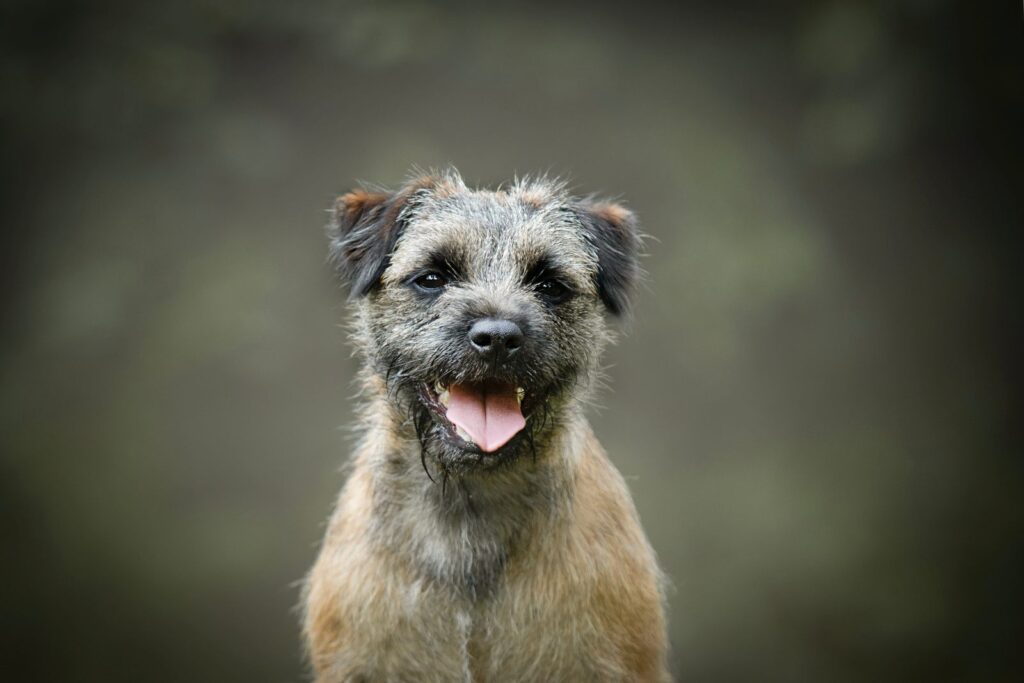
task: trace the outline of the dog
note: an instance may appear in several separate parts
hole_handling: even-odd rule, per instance
[[[621,204],[571,196],[562,181],[530,177],[494,190],[470,189],[454,169],[415,176],[396,192],[355,190],[338,198],[328,230],[332,260],[348,286],[353,309],[352,340],[365,363],[361,372],[360,440],[349,473],[304,590],[304,637],[317,682],[369,681],[665,681],[667,674],[663,579],[622,477],[607,458],[584,416],[584,407],[599,380],[601,351],[613,337],[605,318],[626,313],[637,276],[639,239],[635,215]]]

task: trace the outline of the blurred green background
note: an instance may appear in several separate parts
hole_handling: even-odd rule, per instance
[[[1003,16],[945,2],[783,2],[769,11],[756,5],[352,2],[248,3],[229,0],[126,2],[3,2],[0,17],[2,264],[0,271],[0,516],[4,524],[1,676],[8,681],[305,681],[298,636],[297,583],[311,563],[348,453],[355,364],[340,329],[344,301],[325,262],[324,214],[334,196],[362,180],[395,185],[412,166],[455,164],[470,182],[493,183],[532,170],[569,174],[578,189],[616,194],[639,213],[649,234],[648,281],[627,336],[609,355],[611,382],[595,427],[631,487],[646,529],[674,585],[671,602],[672,670],[684,681],[1010,681],[1022,674],[1023,463],[1010,363],[1020,350],[1012,283],[1019,278],[1020,254],[1010,243],[1020,227],[1022,90],[1021,7],[1009,4]]]

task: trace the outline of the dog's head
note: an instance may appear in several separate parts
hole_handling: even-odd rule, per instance
[[[604,313],[623,314],[636,277],[638,240],[634,215],[617,204],[570,197],[559,183],[546,180],[522,181],[500,191],[470,190],[454,172],[416,178],[395,192],[352,191],[338,199],[329,229],[333,261],[348,283],[357,307],[357,339],[374,371],[384,378],[390,395],[407,410],[426,452],[446,468],[505,463],[544,440],[573,402],[583,396],[597,372],[599,355],[609,336]]]

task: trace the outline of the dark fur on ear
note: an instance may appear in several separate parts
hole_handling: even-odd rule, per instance
[[[327,232],[330,242],[330,259],[343,279],[349,283],[351,298],[365,296],[376,287],[389,263],[390,256],[404,228],[408,207],[420,193],[429,189],[435,183],[431,177],[422,177],[410,182],[397,192],[373,192],[357,189],[343,195],[336,200]]]
[[[637,219],[632,212],[618,204],[590,199],[579,202],[574,209],[582,222],[588,238],[596,250],[598,261],[596,283],[599,295],[610,313],[617,316],[622,315],[628,310],[632,291],[639,276],[638,254],[640,246]]]

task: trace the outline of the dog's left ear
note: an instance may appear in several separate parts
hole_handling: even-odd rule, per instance
[[[638,254],[640,245],[637,219],[631,211],[616,203],[591,200],[583,200],[576,205],[575,210],[582,222],[588,239],[595,248],[598,259],[598,269],[596,283],[599,295],[609,312],[618,317],[628,311],[632,292],[639,276]]]
[[[365,296],[377,286],[390,261],[390,256],[405,226],[411,203],[434,183],[432,179],[425,177],[412,181],[396,192],[370,192],[359,188],[337,198],[327,230],[330,246],[330,258],[343,280],[349,282],[350,298]]]

